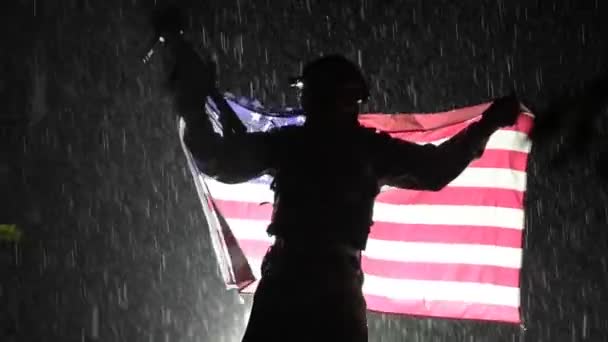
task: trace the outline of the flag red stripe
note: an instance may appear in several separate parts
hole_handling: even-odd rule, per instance
[[[519,287],[519,269],[485,265],[451,264],[402,262],[396,261],[380,260],[364,256],[362,258],[362,265],[364,273],[380,277],[396,279],[428,280],[435,281],[470,282],[512,287]]]
[[[498,227],[485,226],[412,224],[404,224],[388,222],[376,221],[372,227],[369,238],[374,239],[391,241],[441,243],[491,245],[514,248],[521,248],[522,231]],[[226,218],[258,220],[268,222],[272,209],[270,205],[265,205],[258,209],[259,205],[250,203],[244,204],[238,202],[226,203],[232,201],[221,201],[220,210]]]
[[[489,245],[512,248],[521,248],[522,242],[522,231],[518,230],[495,227],[471,226],[410,224],[406,225],[384,222],[375,222],[368,238],[373,239],[390,241],[407,242],[445,243],[452,244],[466,244]]]
[[[243,202],[228,200],[214,200],[223,216],[228,219],[240,219],[263,220],[270,222],[273,207],[271,203],[264,204],[260,204],[248,202]]]
[[[380,277],[396,279],[403,279],[437,281],[467,282],[471,282],[513,287],[519,287],[519,269],[486,265],[450,264],[402,262],[383,260],[368,257],[364,255],[362,258],[362,266],[364,273]],[[270,246],[269,242],[255,240],[243,239],[239,243],[244,253],[250,257],[261,260]]]
[[[401,225],[390,223],[375,223],[372,228],[369,238],[373,239],[391,241],[409,242],[430,243],[475,244],[480,245],[488,245],[511,248],[522,248],[522,232],[517,230],[490,227],[452,226],[430,225]],[[268,242],[257,241],[265,245],[265,249],[269,246]],[[239,239],[239,243],[252,240]],[[258,253],[252,250],[256,256]],[[265,250],[259,253],[264,254]]]
[[[401,300],[375,295],[365,294],[368,311],[384,314],[404,314],[416,316],[462,319],[505,322],[512,323],[521,323],[519,308],[509,306],[485,304],[461,302],[430,300]],[[253,294],[260,282],[256,281],[241,291],[245,294]]]
[[[442,139],[448,137],[444,132],[450,132],[454,134],[468,125],[472,122],[480,119],[483,110],[475,110],[473,106],[465,110],[461,110],[456,112],[450,112],[448,116],[444,113],[430,114],[383,114],[371,113],[359,115],[359,121],[363,126],[375,128],[384,132],[393,133],[411,133],[410,139],[417,141],[416,137],[421,137],[422,141],[428,141]],[[528,115],[521,113],[513,126],[503,128],[509,130],[516,130],[522,132],[529,133],[534,123],[534,118]],[[443,132],[444,134],[435,135],[437,132]],[[479,108],[485,105],[477,106]]]
[[[430,131],[410,131],[389,133],[391,136],[405,140],[419,142],[419,143],[430,142],[438,140],[450,138],[471,124],[469,121],[460,123]],[[510,131],[527,132],[531,129],[532,123],[532,119],[527,116],[520,116],[514,126],[501,128],[504,130]]]
[[[447,187],[442,190],[442,195],[438,197],[437,193],[411,190],[391,189],[383,192],[378,195],[376,202],[397,205],[417,204],[434,205],[461,205],[484,206],[492,206],[510,208],[521,208],[523,201],[523,192],[500,189]],[[244,202],[229,200],[220,200],[216,199],[215,202],[225,218],[243,219],[270,220],[272,212],[272,203],[261,203]]]
[[[407,120],[401,120],[395,121],[395,119],[387,118],[382,115],[370,115],[359,120],[363,126],[375,128],[387,132],[393,137],[415,142],[424,143],[449,138],[453,136],[472,123],[465,121],[452,124],[433,130],[426,130],[418,128]],[[504,127],[503,130],[508,130],[522,132],[526,133],[530,132],[533,122],[533,118],[526,115],[520,115],[515,125],[508,127]]]
[[[417,204],[465,205],[482,206],[493,206],[509,208],[522,208],[524,192],[507,189],[503,189],[458,187],[447,187],[441,190],[440,195],[436,192],[421,191],[397,189],[390,189],[382,192],[376,197],[376,202],[399,205]]]
[[[406,313],[410,315],[437,317],[445,317],[476,320],[497,321],[516,323],[520,323],[520,317],[519,308],[508,306],[483,304],[460,302],[425,300],[400,300],[374,295],[365,295],[368,310],[383,313]]]
[[[241,289],[239,293],[244,294],[249,294],[251,295],[256,292],[254,291],[256,290],[258,285],[259,285],[259,280],[257,280],[252,283],[249,284],[245,287]]]
[[[481,115],[486,108],[491,104],[485,103],[474,106],[442,112],[434,113],[396,113],[392,114],[384,113],[367,113],[359,115],[359,121],[365,125],[371,121],[377,128],[387,132],[402,131],[411,131],[434,130],[451,125],[472,119]]]
[[[260,260],[266,253],[268,249],[271,245],[271,241],[263,241],[247,239],[239,239],[239,245],[242,249],[245,255],[246,255],[250,258],[254,258]]]

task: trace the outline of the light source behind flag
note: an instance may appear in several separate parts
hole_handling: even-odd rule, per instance
[[[520,277],[524,220],[523,196],[526,189],[526,169],[531,143],[528,138],[533,122],[532,114],[522,112],[515,126],[499,130],[493,134],[482,157],[469,165],[463,173],[442,190],[437,192],[416,191],[384,187],[377,198],[374,209],[374,223],[361,261],[365,275],[364,292],[369,310],[390,313],[436,317],[498,321],[520,323]],[[187,148],[183,145],[208,224],[219,267],[227,287],[236,288],[242,293],[254,293],[259,278],[262,257],[273,240],[265,233],[272,209],[273,194],[269,187],[272,178],[265,176],[240,184],[224,184],[201,174]],[[439,143],[448,139],[479,118],[489,103],[435,114],[361,114],[360,121],[363,125],[387,132],[394,137],[418,143]],[[285,110],[282,116],[253,107],[241,99],[228,98],[229,103],[250,131],[264,131],[281,125],[298,125],[304,122],[301,110]],[[180,122],[180,135],[184,122]]]

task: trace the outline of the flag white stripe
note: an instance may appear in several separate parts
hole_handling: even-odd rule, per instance
[[[373,220],[379,222],[384,222],[402,224],[418,224],[451,225],[483,226],[498,227],[522,230],[524,222],[524,210],[517,208],[506,208],[490,206],[443,205],[404,205],[380,203],[376,202],[374,206]]]
[[[496,149],[528,153],[530,152],[532,143],[527,134],[522,132],[514,131],[502,130],[498,130],[491,136],[486,146],[486,149]]]
[[[520,291],[518,287],[513,287],[471,282],[433,281],[399,279],[375,276],[376,275],[365,274],[363,289],[364,295],[375,295],[385,297],[396,300],[417,300],[440,301],[449,301],[469,303],[474,304],[501,305],[519,308],[520,302]],[[249,258],[251,267],[256,280],[261,278],[261,258]]]
[[[520,268],[522,253],[522,249],[498,246],[471,244],[455,244],[412,242],[403,242],[373,239],[369,238],[367,247],[363,254],[373,259],[401,262],[420,262],[454,264],[484,265],[513,268]],[[268,221],[256,220],[230,219],[226,218],[237,240],[248,240],[264,242],[271,244],[275,239],[266,235],[266,228]]]
[[[502,189],[521,191],[525,191],[527,178],[526,176],[526,172],[502,168],[480,168],[470,167],[465,169],[462,173],[449,183],[447,187],[476,187]]]
[[[373,220],[377,222],[393,223],[398,224],[419,224],[442,225],[458,225],[498,227],[519,230],[523,230],[524,222],[524,213],[523,209],[517,208],[508,208],[492,206],[443,205],[401,204],[390,204],[375,202],[373,212]]]
[[[499,246],[472,244],[457,244],[391,241],[374,239],[369,239],[364,255],[373,259],[402,262],[413,262],[479,265],[494,266],[519,269],[521,264],[522,253],[522,249]]]
[[[269,185],[260,183],[251,183],[229,184],[223,183],[211,178],[205,177],[204,181],[207,185],[213,199],[251,203],[274,202],[274,194]]]
[[[511,287],[489,284],[460,282],[438,281],[429,281],[398,279],[381,277],[366,274],[363,286],[363,291],[365,294],[382,296],[397,300],[407,300],[450,301],[480,304],[495,305],[501,305],[515,307],[519,307],[520,300],[519,287]]]
[[[248,260],[252,273],[256,279],[257,280],[261,279],[261,273],[262,257],[256,258],[257,257],[248,256],[247,260]]]
[[[480,168],[470,167],[465,170],[448,185],[448,187],[465,187],[496,188],[519,191],[525,191],[526,185],[526,172],[502,168]],[[211,178],[202,176],[208,187],[213,198],[224,200],[230,200],[255,203],[266,202],[273,202],[273,193],[270,189],[269,185],[261,183],[253,183],[225,184]]]
[[[492,149],[512,151],[525,153],[529,153],[531,149],[531,141],[526,133],[516,131],[502,130],[498,130],[492,134],[486,146],[487,151]],[[434,145],[438,145],[443,142],[448,140],[450,138],[444,138],[428,142]],[[421,142],[411,141],[420,144],[425,144],[426,142]]]

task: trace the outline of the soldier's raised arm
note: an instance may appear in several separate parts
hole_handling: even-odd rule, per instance
[[[515,97],[506,97],[497,100],[485,111],[481,120],[470,125],[448,140],[436,146],[432,144],[419,145],[414,143],[394,138],[385,133],[379,134],[376,142],[377,160],[377,168],[382,185],[386,185],[415,190],[422,190],[437,191],[442,189],[459,175],[474,160],[481,156],[490,137],[498,128],[514,124],[520,112],[520,105]]]
[[[271,173],[274,167],[275,156],[273,150],[278,145],[281,134],[277,131],[253,133],[247,133],[244,125],[216,89],[215,78],[215,65],[211,58],[202,58],[190,42],[185,39],[181,33],[174,31],[165,34],[165,39],[175,66],[172,73],[169,85],[172,93],[176,110],[185,122],[184,141],[203,173],[225,183],[235,183],[244,182],[267,173]],[[215,131],[211,120],[205,111],[206,98],[211,96],[219,111],[222,134]]]

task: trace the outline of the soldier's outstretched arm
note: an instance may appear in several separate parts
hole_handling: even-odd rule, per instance
[[[225,183],[241,183],[258,177],[264,174],[272,174],[276,169],[276,160],[275,151],[281,147],[280,137],[281,133],[277,131],[247,133],[231,136],[222,136],[214,132],[207,117],[202,118],[187,121],[184,136],[184,142],[195,159],[200,170],[208,176]]]
[[[170,85],[174,98],[174,104],[178,113],[184,120],[186,124],[184,135],[184,142],[197,161],[199,168],[207,175],[225,183],[240,183],[257,177],[269,172],[273,169],[273,149],[277,146],[278,132],[246,133],[242,124],[236,115],[226,103],[216,103],[220,111],[220,120],[222,124],[222,135],[215,131],[212,123],[204,108],[207,96],[211,96],[216,102],[223,99],[215,87],[215,79],[214,75],[215,65],[201,57],[187,41],[178,38],[170,41],[175,60],[175,67]],[[221,120],[228,118],[232,120]]]
[[[379,134],[377,151],[378,159],[377,168],[382,184],[408,189],[437,191],[442,189],[458,176],[474,160],[481,156],[490,137],[498,128],[514,124],[520,112],[520,105],[515,97],[505,97],[496,101],[484,113],[482,119],[470,125],[448,140],[436,146],[432,144],[420,145],[391,137],[387,134]]]
[[[469,126],[450,139],[436,146],[432,144],[419,145],[414,143],[394,138],[385,133],[380,134],[378,146],[378,157],[379,161],[377,167],[382,185],[387,185],[407,189],[437,191],[442,189],[454,179],[474,160],[480,157],[490,136],[496,129],[480,121]]]

